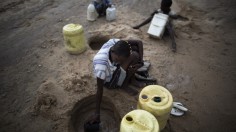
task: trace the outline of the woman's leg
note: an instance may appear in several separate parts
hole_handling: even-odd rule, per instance
[[[129,82],[131,81],[135,86],[142,87],[142,84],[141,84],[135,80],[135,76],[133,75],[136,73],[130,73],[128,70],[130,66],[134,65],[139,63],[140,61],[139,53],[134,51],[132,53],[126,62],[121,65],[121,66],[126,72],[127,73],[126,78],[124,82],[122,87],[125,88],[127,88]]]
[[[168,33],[170,36],[172,43],[172,51],[175,52],[176,52],[176,44],[175,40],[173,26],[172,28],[171,22],[168,22],[166,26],[166,28],[168,32]]]
[[[121,65],[122,69],[123,68],[126,72],[131,64],[132,65],[137,64],[140,60],[139,53],[135,51],[133,51],[131,55],[128,57],[127,61],[122,64]]]
[[[101,16],[105,15],[104,9],[105,9],[104,5],[105,6],[103,3],[99,3],[95,1],[94,0],[94,5],[97,12],[98,12],[99,16]]]
[[[152,15],[140,24],[136,26],[133,27],[133,29],[138,29],[143,26],[151,22],[153,17],[157,12],[158,14],[158,11],[156,10],[151,14]]]
[[[143,26],[151,22],[151,21],[153,17],[154,16],[150,16],[149,18],[144,21],[140,24],[136,26],[133,27],[133,29],[138,29]]]

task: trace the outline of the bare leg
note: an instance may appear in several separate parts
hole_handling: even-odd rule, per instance
[[[144,86],[143,85],[136,82],[138,81],[135,81],[135,77],[134,74],[135,73],[131,74],[128,72],[127,73],[127,75],[125,80],[122,86],[123,89],[129,93],[131,93],[131,94],[135,92],[130,88],[129,89],[128,84],[131,80],[132,83],[136,83],[135,86],[140,87],[140,88]],[[126,62],[121,65],[121,66],[125,71],[129,71],[128,70],[129,66],[132,65],[137,64],[140,60],[139,53],[135,52],[132,52],[132,53]],[[137,92],[136,94],[139,92],[135,91]]]
[[[153,17],[154,16],[150,16],[149,18],[144,21],[140,24],[136,26],[133,27],[133,29],[138,29],[143,26],[151,22],[151,21]]]
[[[139,60],[139,54],[136,52],[132,52],[132,53],[126,62],[121,65],[121,66],[125,71],[128,71],[129,66],[135,64],[137,64]],[[131,75],[127,72],[127,76],[125,80],[123,85],[124,87],[128,85],[128,83],[133,75]]]
[[[151,22],[152,19],[156,12],[157,14],[158,12],[159,11],[154,11],[149,18],[148,18],[140,24],[136,26],[133,27],[133,29],[138,29],[143,26]]]
[[[171,23],[172,22],[168,22],[166,27],[170,36],[170,37],[172,41],[172,51],[175,52],[176,52],[176,44],[175,40],[174,33]]]
[[[132,53],[127,60],[127,61],[122,64],[121,65],[122,68],[126,71],[127,71],[130,65],[133,65],[138,63],[140,59],[139,54],[138,52],[134,51]]]
[[[106,12],[107,6],[103,3],[94,2],[94,5],[99,15],[99,17],[102,16],[106,15]]]

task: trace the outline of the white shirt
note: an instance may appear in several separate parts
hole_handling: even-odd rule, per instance
[[[171,10],[168,15],[171,16],[176,16],[177,15],[175,11]],[[158,9],[158,13],[162,13],[164,12],[160,9]]]
[[[112,76],[117,67],[116,68],[115,64],[110,62],[109,58],[109,54],[110,48],[116,44],[119,40],[120,39],[110,39],[109,41],[105,43],[94,57],[93,62],[94,76],[103,80],[105,80],[105,82],[110,82],[110,81],[112,78]]]

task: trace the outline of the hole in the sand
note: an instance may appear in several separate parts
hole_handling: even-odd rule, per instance
[[[127,115],[126,120],[130,122],[133,121],[133,118],[129,116],[128,117]]]
[[[70,126],[69,129],[70,132],[83,132],[84,130],[84,123],[89,120],[92,115],[94,114],[96,105],[96,96],[91,96],[87,97],[78,102],[74,107],[71,114],[71,119],[69,125]],[[100,128],[100,132],[119,132],[119,129],[121,118],[115,106],[110,100],[109,98],[105,97],[103,97],[101,105],[101,114],[100,118],[101,118]]]
[[[97,35],[93,35],[95,36],[91,36],[88,40],[88,43],[91,49],[94,50],[99,50],[103,45],[105,43],[110,39],[108,36]]]

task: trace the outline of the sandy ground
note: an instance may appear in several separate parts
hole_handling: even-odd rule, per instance
[[[88,46],[87,51],[80,55],[71,55],[66,52],[63,45],[62,27],[69,23],[78,23],[83,25],[86,37],[89,38],[94,35],[100,34],[104,34],[109,37],[123,38],[136,38],[144,41],[144,59],[151,61],[152,65],[150,70],[150,74],[157,79],[160,85],[164,86],[171,91],[175,101],[180,101],[190,110],[182,117],[177,118],[171,116],[170,121],[172,132],[231,132],[236,131],[236,106],[235,108],[236,95],[235,91],[236,85],[236,44],[236,30],[235,26],[236,20],[236,2],[233,0],[223,1],[225,0],[174,0],[173,9],[182,15],[188,17],[190,21],[174,21],[175,30],[177,35],[177,53],[172,53],[170,49],[170,40],[167,36],[162,40],[150,39],[146,33],[148,25],[138,30],[134,30],[130,27],[144,20],[159,5],[160,1],[154,0],[135,0],[123,1],[113,0],[117,8],[117,20],[113,22],[107,22],[105,18],[101,18],[95,22],[88,22],[86,19],[86,9],[89,1],[83,0],[78,1],[72,0],[68,1],[56,0],[2,0],[0,4],[0,80],[0,132],[26,132],[30,131],[41,132],[71,132],[75,131],[74,125],[79,132],[83,120],[91,113],[94,108],[94,95],[96,91],[96,85],[95,80],[92,75],[92,60],[97,51],[92,49]],[[132,97],[121,90],[109,90],[105,89],[102,107],[103,131],[115,132],[119,130],[119,121],[126,113],[136,108],[137,101],[137,97]],[[168,132],[171,128],[167,127],[164,131]]]

